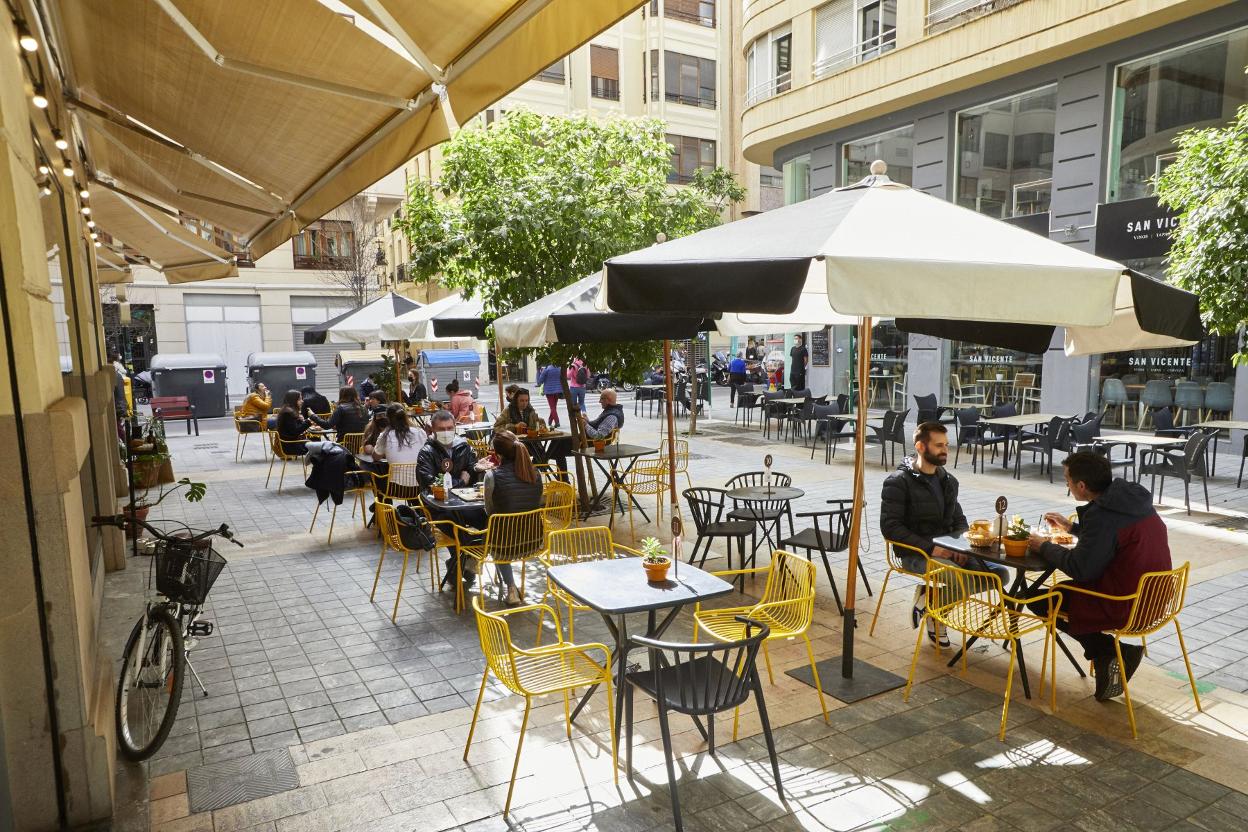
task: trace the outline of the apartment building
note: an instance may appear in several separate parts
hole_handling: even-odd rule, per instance
[[[1248,99],[1248,3],[1216,0],[744,0],[738,51],[748,73],[740,134],[746,160],[782,171],[785,203],[795,202],[861,179],[873,159],[886,160],[890,177],[931,194],[1158,276],[1164,276],[1170,217],[1153,196],[1152,180],[1175,156],[1174,136],[1185,129],[1225,124]],[[1248,414],[1248,368],[1230,366],[1236,339],[1212,337],[1192,348],[1084,357],[1065,357],[1059,338],[1042,357],[904,334],[884,323],[873,332],[872,372],[892,376],[912,394],[935,393],[945,402],[953,377],[964,383],[1035,373],[1044,412],[1073,413],[1098,408],[1105,379],[1119,378],[1133,394],[1151,380],[1235,384],[1237,413]],[[824,392],[845,390],[850,329],[835,328],[821,335],[811,379]]]

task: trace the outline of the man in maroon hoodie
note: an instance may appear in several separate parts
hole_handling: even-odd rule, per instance
[[[1122,643],[1123,667],[1119,669],[1112,636],[1106,632],[1124,627],[1130,612],[1130,601],[1110,601],[1071,591],[1062,592],[1063,586],[1074,586],[1109,595],[1124,596],[1135,594],[1142,574],[1172,569],[1166,526],[1154,509],[1150,492],[1140,485],[1114,476],[1106,458],[1089,451],[1070,454],[1062,464],[1071,495],[1087,503],[1077,508],[1078,521],[1072,523],[1060,513],[1045,514],[1049,523],[1077,535],[1077,543],[1071,550],[1033,534],[1029,548],[1072,579],[1057,586],[1062,595],[1061,611],[1065,618],[1058,626],[1082,645],[1086,657],[1093,662],[1096,678],[1095,698],[1100,702],[1122,693],[1121,673],[1130,681],[1142,658],[1143,646]]]

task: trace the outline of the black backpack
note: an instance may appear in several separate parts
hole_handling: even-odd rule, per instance
[[[587,367],[582,363],[577,369],[575,373],[575,378],[578,384],[579,385],[583,386],[588,382],[589,376]]]

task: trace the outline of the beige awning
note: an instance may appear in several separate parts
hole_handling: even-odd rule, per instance
[[[311,0],[50,0],[63,35],[70,92],[97,176],[240,234],[250,244],[252,257],[260,256],[450,134],[438,95],[445,89],[456,123],[463,122],[641,4],[641,0],[427,0],[345,0],[349,6],[387,32],[405,51],[400,55],[347,18]]]
[[[101,231],[105,232],[118,244],[123,244],[147,258],[155,268],[161,271],[170,283],[183,283],[237,276],[237,268],[232,255],[192,232],[171,216],[134,198],[96,186],[91,197],[92,217]],[[116,251],[106,246],[95,250],[113,264],[120,259]],[[101,278],[108,269],[100,268]]]

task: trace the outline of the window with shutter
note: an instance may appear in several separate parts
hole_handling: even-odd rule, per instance
[[[590,52],[591,80],[591,95],[596,98],[611,100],[619,100],[619,54],[617,49],[603,46],[591,45]]]

